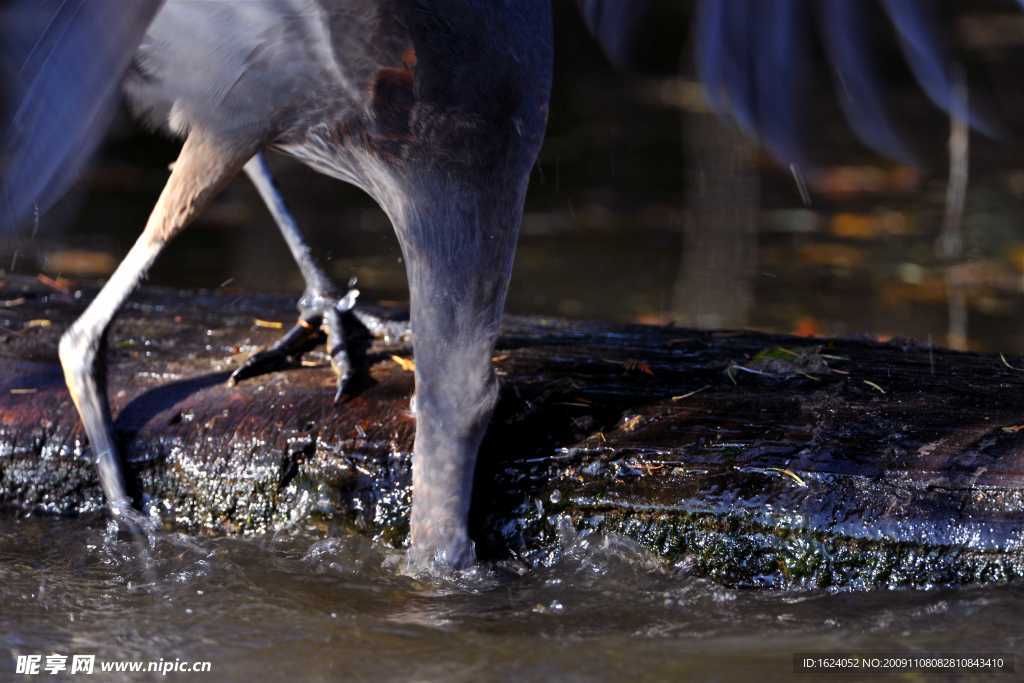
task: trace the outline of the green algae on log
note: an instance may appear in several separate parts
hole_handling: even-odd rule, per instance
[[[556,560],[567,535],[612,532],[626,535],[678,566],[735,586],[861,588],[1007,582],[1024,578],[1024,373],[997,355],[950,352],[899,341],[814,340],[750,333],[702,332],[669,327],[619,326],[512,317],[506,324],[495,358],[503,393],[481,456],[473,518],[481,558],[513,557],[534,566]],[[391,357],[407,357],[409,348],[375,342],[367,351],[371,376],[339,407],[332,403],[334,378],[323,356],[313,353],[303,365],[227,386],[228,373],[247,354],[281,334],[255,320],[292,321],[295,306],[287,297],[148,289],[134,297],[113,327],[109,343],[109,380],[118,433],[143,504],[169,524],[197,532],[259,533],[313,515],[330,516],[396,546],[406,539],[413,418],[408,411],[413,376]],[[73,514],[102,510],[102,495],[56,360],[57,338],[95,291],[63,291],[11,276],[0,286],[0,507],[38,513]]]

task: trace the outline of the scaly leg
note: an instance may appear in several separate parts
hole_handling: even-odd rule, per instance
[[[273,369],[314,348],[325,337],[332,368],[338,378],[335,401],[339,401],[353,372],[347,346],[346,319],[349,312],[376,338],[402,338],[408,336],[408,325],[384,320],[354,309],[359,292],[351,281],[347,294],[339,297],[332,282],[316,259],[274,183],[263,155],[257,152],[244,168],[276,222],[302,274],[306,287],[298,303],[299,321],[271,346],[254,354],[232,374],[229,380],[231,384]]]
[[[210,200],[240,169],[252,152],[251,146],[240,149],[194,129],[183,145],[180,155],[142,233],[127,255],[87,309],[62,336],[59,346],[59,355],[70,395],[80,415],[94,453],[102,486],[113,514],[118,517],[131,509],[131,503],[115,441],[103,362],[106,334],[113,317],[146,273],[168,241],[185,227]]]

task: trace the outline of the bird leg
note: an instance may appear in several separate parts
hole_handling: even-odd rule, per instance
[[[416,366],[415,410],[417,419],[413,459],[409,562],[415,569],[440,570],[465,567],[475,561],[475,547],[469,535],[469,512],[478,451],[497,400],[499,385],[491,363],[509,282],[526,182],[507,194],[486,191],[489,187],[424,173],[409,193],[411,209],[395,225],[406,259]]]
[[[185,227],[194,217],[239,170],[251,153],[251,149],[241,150],[194,129],[183,145],[180,155],[141,235],[94,300],[62,336],[59,346],[59,356],[70,395],[82,420],[98,468],[101,484],[113,514],[118,517],[131,511],[131,500],[127,492],[126,481],[115,441],[111,411],[107,394],[104,358],[106,333],[114,316],[149,269],[168,241]]]
[[[338,378],[335,402],[341,399],[354,371],[348,348],[353,327],[360,326],[375,338],[398,339],[408,337],[408,324],[388,321],[355,309],[359,292],[352,279],[345,295],[339,296],[333,283],[315,257],[274,183],[268,167],[262,154],[258,153],[243,167],[270,211],[298,266],[307,287],[298,302],[299,316],[297,323],[271,346],[254,354],[233,372],[229,380],[230,384],[294,363],[296,359],[325,341],[332,368]]]

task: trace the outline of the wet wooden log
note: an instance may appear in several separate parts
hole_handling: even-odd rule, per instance
[[[480,556],[514,558],[532,565],[553,562],[571,540],[608,532],[626,535],[677,566],[732,585],[783,587],[864,587],[1004,582],[1024,577],[1024,372],[1024,363],[996,355],[952,352],[900,341],[814,340],[756,334],[511,318],[493,360],[502,378],[502,398],[483,450],[473,517]],[[332,403],[334,377],[321,356],[304,365],[227,387],[227,374],[249,353],[281,333],[254,320],[292,321],[293,301],[280,297],[148,289],[133,299],[113,328],[109,346],[110,385],[119,435],[145,506],[170,524],[198,532],[258,533],[316,515],[334,518],[389,543],[402,544],[406,534],[413,419],[408,410],[413,375],[392,357],[408,358],[409,348],[376,343],[369,349],[370,379],[340,407]],[[63,291],[26,279],[8,278],[0,290],[0,506],[24,512],[66,514],[102,511],[102,496],[55,358],[58,336],[92,296],[92,289]]]

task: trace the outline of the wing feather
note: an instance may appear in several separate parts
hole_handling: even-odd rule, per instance
[[[800,118],[809,103],[802,86],[807,80],[811,41],[818,40],[836,80],[838,101],[853,131],[872,149],[909,163],[914,159],[891,116],[885,92],[884,74],[870,39],[879,22],[885,22],[893,28],[908,66],[920,89],[943,111],[967,121],[976,129],[995,138],[1000,130],[976,103],[969,104],[957,81],[960,73],[952,49],[946,44],[934,1],[925,0],[756,0],[699,0],[694,33],[698,74],[713,105],[720,111],[730,113],[747,132],[757,137],[782,161],[802,163],[805,144],[801,134]],[[644,29],[645,17],[651,17],[653,0],[622,2],[579,0],[584,15],[597,40],[612,54],[615,65],[632,65],[631,51],[639,48],[635,36]]]
[[[0,11],[0,62],[5,86],[3,94],[4,104],[0,126],[0,228],[15,226],[36,211],[43,211],[58,200],[81,170],[99,144],[114,112],[121,80],[163,0],[8,0]]]

